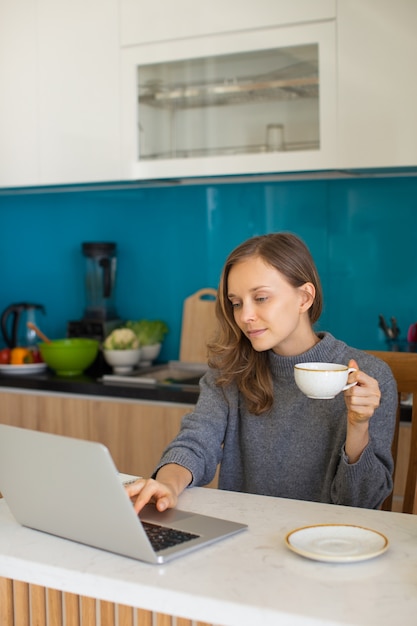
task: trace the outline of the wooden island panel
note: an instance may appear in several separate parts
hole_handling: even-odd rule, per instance
[[[212,626],[207,623],[147,610],[135,608],[89,597],[47,588],[41,586],[0,577],[0,626],[64,626],[120,626]]]

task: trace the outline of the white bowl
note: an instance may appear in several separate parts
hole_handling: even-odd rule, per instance
[[[127,373],[133,370],[134,366],[138,363],[141,355],[141,349],[113,350],[103,349],[104,358],[109,365],[112,366],[114,373],[121,374]]]
[[[161,350],[162,343],[156,343],[158,344],[148,345],[142,346],[140,349],[141,353],[140,358],[140,364],[142,367],[151,365],[152,361],[153,361],[158,357]]]

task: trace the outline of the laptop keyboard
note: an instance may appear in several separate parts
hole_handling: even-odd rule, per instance
[[[170,528],[147,522],[142,521],[143,527],[154,550],[157,552],[167,548],[175,546],[199,537],[200,536],[191,533]]]

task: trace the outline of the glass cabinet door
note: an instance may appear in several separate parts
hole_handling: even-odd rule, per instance
[[[296,169],[322,167],[323,151],[328,151],[326,124],[332,124],[332,88],[332,71],[327,73],[322,66],[323,48],[329,53],[329,45],[316,36],[311,36],[304,42],[285,45],[283,34],[289,30],[295,40],[294,33],[295,29],[278,29],[274,38],[269,30],[261,47],[221,53],[221,48],[214,54],[201,54],[184,58],[168,58],[147,63],[145,54],[134,65],[134,124],[129,127],[135,138],[131,155],[137,177],[210,175],[281,171]],[[304,165],[307,156],[310,166]],[[280,38],[283,45],[276,45]],[[332,67],[328,59],[325,65]]]
[[[211,155],[228,155],[286,150],[318,150],[320,145],[318,43],[278,49],[224,55],[139,66],[137,70],[139,134],[138,157],[144,159],[197,158]]]

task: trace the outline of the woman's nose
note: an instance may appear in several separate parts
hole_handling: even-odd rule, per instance
[[[256,316],[254,308],[252,304],[244,304],[242,305],[241,314],[241,318],[243,322],[247,323],[254,320]]]

